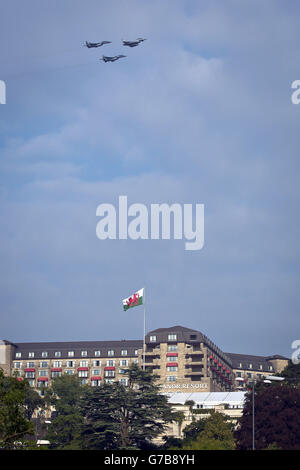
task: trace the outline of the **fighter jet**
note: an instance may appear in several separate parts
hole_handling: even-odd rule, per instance
[[[124,55],[118,55],[116,56],[111,56],[113,57],[105,56],[101,56],[103,57],[98,60],[101,60],[105,62],[113,62],[121,58],[127,57]]]
[[[123,44],[123,46],[135,47],[139,45],[142,42],[146,40],[146,38],[138,38],[134,41],[130,41],[122,40]]]
[[[86,41],[85,44],[86,47],[89,48],[95,48],[103,46],[103,45],[111,43],[111,41],[103,41],[95,43],[90,42]]]

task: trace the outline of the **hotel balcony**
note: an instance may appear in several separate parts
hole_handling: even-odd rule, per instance
[[[200,349],[188,348],[185,350],[185,354],[186,356],[190,356],[199,355],[204,356],[204,354],[203,350]]]
[[[154,349],[149,349],[147,350],[146,348],[145,355],[146,357],[157,356],[155,357],[160,357],[161,352],[160,348],[152,348]]]
[[[160,369],[160,366],[159,365],[151,364],[147,364],[146,362],[145,366],[146,370],[156,370]]]
[[[185,369],[189,370],[198,371],[202,371],[204,367],[203,363],[199,363],[199,364],[195,362],[190,362],[192,363],[185,363]]]
[[[150,368],[150,367],[154,369],[155,368],[160,368],[160,360],[159,358],[155,358],[147,357],[146,355],[145,360],[145,367]]]
[[[191,357],[186,357],[185,362],[186,366],[199,365],[204,365],[204,359],[203,355],[195,356],[194,355]]]
[[[196,376],[203,377],[205,376],[203,374],[202,371],[196,371],[190,370],[192,371],[185,371],[185,375],[183,376],[187,377],[191,376],[194,377]]]

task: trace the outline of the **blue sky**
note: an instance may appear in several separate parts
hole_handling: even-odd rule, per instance
[[[55,1],[13,1],[2,3],[0,23],[0,78],[7,83],[7,104],[0,107],[0,260],[1,338],[16,341],[137,339],[143,337],[142,307],[122,313],[122,299],[143,286],[147,288],[147,330],[174,325],[181,325],[201,330],[225,351],[264,354],[278,353],[291,356],[291,342],[299,337],[299,168],[298,145],[300,107],[291,103],[291,83],[299,77],[299,3],[295,1],[226,1],[178,0]],[[205,247],[199,252],[185,252],[183,241],[101,240],[96,239],[96,208],[101,203],[116,203],[121,194],[128,195],[128,203],[205,203]],[[96,50],[81,47],[84,41],[112,40],[112,44]],[[121,39],[131,39],[147,37],[139,47],[128,49],[122,46]],[[113,55],[122,53],[128,56],[112,64],[98,61],[102,54]]]

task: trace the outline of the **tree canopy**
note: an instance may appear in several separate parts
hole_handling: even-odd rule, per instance
[[[190,430],[187,430],[185,434],[186,435],[185,442],[182,447],[185,450],[235,450],[235,442],[233,434],[232,425],[228,420],[227,417],[220,413],[214,412],[207,418],[203,418],[195,422],[190,424]],[[194,437],[191,440],[186,438],[190,435]]]
[[[278,384],[256,388],[255,393],[255,447],[259,450],[266,449],[276,445],[277,448],[288,450],[300,450],[300,388],[286,384]],[[235,434],[237,442],[237,448],[242,450],[251,449],[252,443],[252,393],[248,393],[246,397],[246,401],[239,427]]]
[[[28,390],[26,381],[19,381],[14,377],[6,377],[0,368],[0,448],[9,449],[14,449],[21,446],[22,448],[22,442],[26,440],[26,435],[30,435],[34,434],[34,428],[33,423],[28,420],[26,416],[27,409],[25,404],[26,396]]]
[[[153,439],[163,432],[167,423],[174,419],[171,409],[166,397],[159,393],[159,387],[155,384],[156,378],[151,372],[145,371],[134,364],[127,370],[128,383],[126,387],[119,383],[105,384],[100,387],[88,387],[81,401],[81,408],[84,419],[83,429],[81,434],[83,448],[88,449],[145,449],[150,446]]]
[[[83,418],[79,404],[86,387],[81,385],[80,379],[76,376],[72,375],[65,375],[60,377],[56,377],[53,381],[51,388],[47,390],[45,397],[48,406],[55,408],[55,416],[52,420],[47,433],[47,438],[50,442],[50,448],[58,449],[75,448],[79,448],[78,440],[80,435]]]

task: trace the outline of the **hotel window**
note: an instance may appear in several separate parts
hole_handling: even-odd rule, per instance
[[[101,384],[101,380],[92,380],[91,382],[91,386],[95,387],[96,386],[100,386]]]
[[[41,361],[40,364],[40,368],[47,368],[48,366],[48,362],[46,361]]]
[[[17,352],[16,354],[16,358],[21,358],[21,354],[22,356],[21,352]]]
[[[113,360],[107,360],[106,363],[107,366],[111,367],[115,366],[115,361]]]
[[[121,378],[120,380],[119,378],[119,383],[124,386],[127,386],[128,384],[128,379],[126,378]]]
[[[66,366],[71,368],[74,367],[75,367],[75,361],[71,361],[73,360],[69,361],[66,361]]]
[[[105,377],[114,377],[115,375],[115,371],[113,371],[107,370],[109,371],[105,371]]]
[[[127,356],[127,350],[121,350],[121,356]]]
[[[156,342],[156,336],[154,335],[152,336],[150,336],[150,342]]]
[[[138,356],[139,352],[139,350],[137,348],[135,351],[135,355]]]
[[[27,368],[34,368],[35,367],[35,363],[33,362],[27,362]]]
[[[114,356],[114,350],[108,350],[108,356]]]
[[[74,357],[74,351],[68,351],[68,357]]]
[[[86,385],[87,383],[87,379],[82,379],[81,382],[82,385]]]
[[[39,371],[39,376],[42,377],[46,377],[48,375],[48,371],[46,370],[43,370]]]
[[[170,372],[176,372],[178,371],[178,367],[176,366],[169,366],[168,368],[167,366],[167,371]]]
[[[177,376],[168,376],[167,378],[167,382],[173,382],[177,381]]]
[[[97,351],[96,350],[94,354],[95,356],[96,357],[100,357],[101,356],[101,352],[102,351],[98,350]]]
[[[252,364],[250,362],[249,367],[251,370],[252,368]]]
[[[80,361],[80,367],[88,367],[88,361]]]
[[[119,369],[119,374],[125,374],[127,372],[126,369]]]
[[[78,375],[80,378],[84,378],[82,377],[87,378],[88,376],[88,371],[78,371]]]
[[[61,352],[60,351],[56,351],[55,353],[55,357],[61,357]]]
[[[100,369],[95,369],[92,371],[92,375],[97,376],[101,375],[100,374]]]
[[[108,384],[113,384],[114,382],[114,380],[112,379],[105,379],[105,383]]]
[[[96,367],[100,367],[101,365],[101,361],[99,360],[94,360],[93,362],[93,366]]]
[[[247,373],[247,377],[250,378],[254,377],[253,376],[253,374],[251,373]]]
[[[238,372],[236,373],[237,377],[241,377],[240,378],[242,377],[242,373],[240,372]]]
[[[169,334],[168,337],[168,341],[176,341],[177,339],[177,335],[175,334]]]
[[[34,378],[35,376],[35,372],[25,372],[25,378]]]
[[[269,370],[272,371],[273,370],[273,366],[269,366]]]
[[[48,352],[44,351],[43,353],[42,351],[42,357],[44,358],[48,357]]]
[[[53,371],[51,374],[52,379],[53,378],[62,376],[61,375],[61,372],[59,371]]]
[[[176,351],[178,350],[178,346],[176,345],[170,345],[169,344],[168,349],[169,352]]]
[[[128,366],[128,360],[120,360],[120,366]]]
[[[68,375],[74,375],[75,371],[73,370],[67,369],[69,370],[65,370],[65,374]]]
[[[262,370],[263,368],[263,367],[260,363],[259,369]]]
[[[29,358],[34,358],[34,352],[29,352],[28,355]]]
[[[60,368],[62,365],[62,361],[53,361],[53,367],[56,368]]]
[[[133,362],[135,364],[139,364],[139,360],[138,359],[134,359]]]
[[[242,368],[242,363],[239,363],[239,368]]]
[[[81,356],[83,357],[87,357],[87,351],[81,351]]]
[[[32,380],[27,381],[29,382],[30,387],[34,387],[35,386],[35,382],[36,381]]]
[[[15,362],[14,364],[14,368],[21,368],[22,366],[22,362]]]

